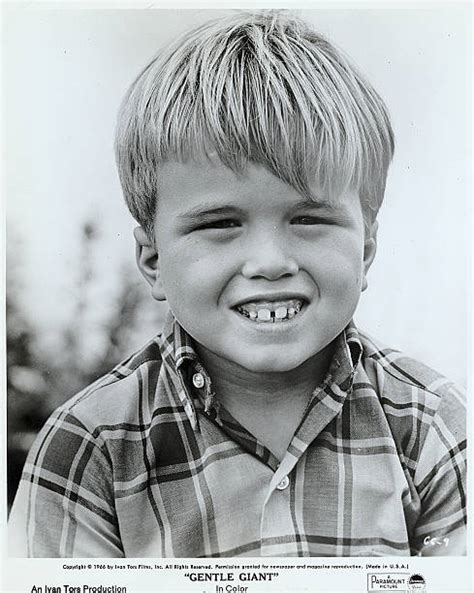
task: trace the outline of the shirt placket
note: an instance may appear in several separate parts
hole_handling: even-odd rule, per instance
[[[298,491],[304,481],[303,467],[299,467],[308,447],[334,418],[340,413],[348,391],[341,388],[334,375],[330,375],[321,387],[315,390],[304,416],[282,460],[271,479],[262,511],[261,526],[262,556],[275,556],[282,555],[305,556],[310,555],[304,536],[305,530],[303,511],[298,505],[302,505],[303,493]],[[337,370],[333,368],[338,379],[342,378]],[[343,381],[349,388],[349,382]]]

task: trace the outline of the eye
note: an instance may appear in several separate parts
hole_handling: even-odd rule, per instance
[[[328,222],[320,217],[311,216],[307,215],[304,215],[295,217],[291,220],[291,224],[300,225],[313,225],[322,224],[326,222]]]
[[[241,223],[237,220],[233,219],[217,219],[219,220],[214,220],[203,223],[197,226],[195,230],[202,230],[223,229],[230,229],[240,227]]]

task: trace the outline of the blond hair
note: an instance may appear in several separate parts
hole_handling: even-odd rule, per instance
[[[366,225],[374,220],[383,199],[387,172],[394,150],[393,134],[385,105],[373,88],[336,48],[302,21],[286,13],[264,12],[256,14],[242,13],[207,23],[186,34],[163,50],[140,74],[130,88],[120,108],[116,139],[116,155],[120,178],[126,202],[135,219],[152,236],[158,196],[159,163],[168,160],[183,161],[216,153],[222,163],[237,172],[241,172],[249,161],[260,163],[303,195],[313,199],[311,188],[316,183],[331,196],[349,187],[359,190]]]

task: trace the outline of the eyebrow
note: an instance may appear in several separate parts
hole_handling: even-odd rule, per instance
[[[306,199],[301,200],[294,204],[292,207],[293,210],[304,210],[325,209],[331,211],[337,212],[341,212],[345,211],[344,205],[336,200],[330,200],[318,197],[318,198],[314,200]]]
[[[183,213],[178,215],[177,218],[186,221],[190,221],[202,219],[202,218],[214,215],[225,215],[243,213],[242,209],[238,208],[234,206],[226,206],[214,207],[213,204],[208,204],[204,203]]]
[[[244,210],[235,206],[216,206],[212,203],[203,203],[191,209],[178,215],[177,218],[185,222],[189,222],[198,221],[210,216],[227,215],[244,215]],[[339,213],[345,212],[344,206],[336,201],[327,200],[319,197],[317,200],[303,199],[290,206],[291,211],[313,211],[318,209],[323,210],[323,209]]]

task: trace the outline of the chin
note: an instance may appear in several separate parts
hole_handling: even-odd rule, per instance
[[[288,372],[293,370],[302,364],[305,360],[294,360],[285,356],[258,356],[256,355],[252,357],[236,360],[235,362],[249,371],[256,373],[281,373]]]

